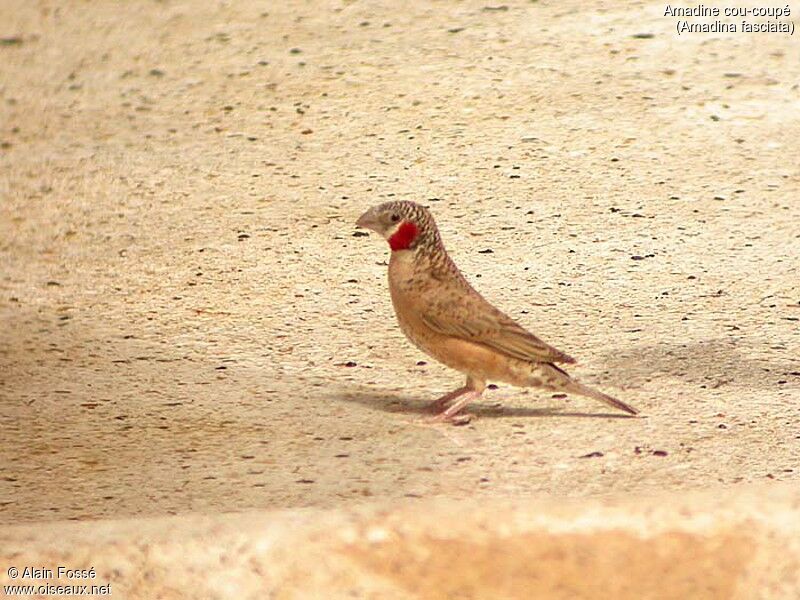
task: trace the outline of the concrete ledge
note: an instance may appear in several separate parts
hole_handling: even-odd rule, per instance
[[[42,524],[6,527],[0,532],[0,584],[110,584],[113,598],[171,599],[328,598],[612,598],[621,599],[800,598],[800,488],[779,486],[771,488],[618,499],[614,498],[562,501],[550,499],[508,500],[435,500],[334,511],[303,510],[140,520]],[[94,580],[40,579],[10,579],[8,569],[12,567],[95,569]]]

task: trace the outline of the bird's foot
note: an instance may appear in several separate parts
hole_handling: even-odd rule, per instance
[[[475,390],[468,389],[464,390],[463,389],[448,395],[453,402],[447,408],[433,417],[428,419],[428,423],[440,423],[449,422],[455,425],[463,425],[470,422],[472,416],[464,414],[460,415],[458,413],[470,402],[480,397],[481,393]]]
[[[469,424],[472,419],[472,415],[468,414],[459,414],[448,417],[443,417],[444,412],[423,420],[428,424],[449,423],[455,426],[460,426]]]
[[[449,417],[442,418],[441,414],[433,416],[418,418],[409,423],[413,425],[436,429],[438,425],[449,424],[456,426],[461,426],[469,424],[472,419],[472,415],[468,414],[460,414]]]

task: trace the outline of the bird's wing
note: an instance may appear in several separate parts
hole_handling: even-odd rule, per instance
[[[535,362],[549,362],[574,363],[575,359],[547,344],[521,326],[512,319],[494,307],[481,297],[472,296],[466,301],[462,300],[457,307],[448,306],[447,310],[430,310],[422,312],[423,322],[432,329],[444,335],[456,337],[487,346],[514,358]]]

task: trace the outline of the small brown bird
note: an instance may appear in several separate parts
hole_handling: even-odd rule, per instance
[[[590,397],[631,414],[638,414],[636,409],[612,397],[576,381],[555,363],[575,363],[573,358],[545,343],[488,302],[468,283],[446,251],[434,220],[429,210],[411,201],[391,201],[371,208],[358,219],[356,225],[376,232],[386,238],[392,251],[388,271],[390,293],[400,327],[406,336],[422,351],[444,364],[465,374],[467,378],[464,386],[436,400],[433,406],[440,411],[432,420],[462,422],[465,417],[457,415],[468,403],[480,397],[489,379],[523,387],[537,387],[552,391],[572,393]]]

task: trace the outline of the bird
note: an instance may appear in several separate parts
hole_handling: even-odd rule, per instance
[[[385,202],[369,209],[357,219],[355,226],[373,231],[387,239],[391,252],[388,268],[388,284],[392,302],[400,328],[407,338],[422,351],[442,364],[467,376],[463,386],[437,399],[431,406],[438,412],[429,421],[462,424],[471,418],[460,413],[470,403],[480,398],[489,381],[498,381],[520,387],[542,388],[549,391],[586,396],[632,415],[639,414],[634,407],[574,379],[559,365],[576,363],[574,358],[546,343],[489,302],[469,283],[446,251],[434,218],[429,209],[411,200]]]

